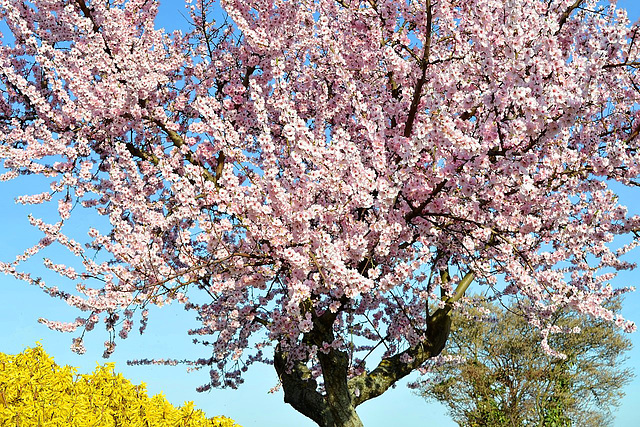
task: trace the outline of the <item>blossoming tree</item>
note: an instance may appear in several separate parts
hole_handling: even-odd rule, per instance
[[[274,363],[287,403],[322,426],[360,426],[356,406],[378,395],[440,353],[447,341],[451,312],[473,302],[466,290],[498,297],[527,299],[521,314],[540,330],[542,344],[550,354],[547,335],[562,332],[548,321],[556,310],[566,308],[609,320],[630,331],[636,326],[605,309],[600,303],[629,288],[614,289],[607,283],[618,271],[634,267],[621,257],[637,244],[640,218],[630,216],[610,188],[639,185],[640,82],[637,77],[638,27],[630,25],[624,11],[595,0],[257,0],[187,1],[191,31],[167,33],[154,27],[158,3],[150,0],[0,0],[0,16],[6,29],[0,49],[0,153],[3,181],[38,174],[51,184],[40,193],[21,196],[19,203],[56,204],[59,220],[29,219],[44,238],[1,269],[78,308],[84,314],[70,323],[41,319],[50,328],[78,332],[71,348],[83,352],[82,336],[103,319],[110,333],[105,356],[114,351],[116,332],[125,339],[137,319],[145,326],[150,305],[176,300],[195,313],[202,326],[189,332],[211,347],[211,357],[191,362],[210,369],[210,386],[236,386],[249,365],[256,362]],[[45,266],[77,283],[75,290],[56,287],[28,273],[20,264],[50,245],[61,245],[79,257],[76,266],[45,259]],[[70,234],[64,224],[87,208],[109,219],[109,227],[90,228],[85,241]]]

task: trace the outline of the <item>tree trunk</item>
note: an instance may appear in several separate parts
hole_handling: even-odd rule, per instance
[[[327,354],[319,352],[318,358],[322,367],[324,382],[326,393],[326,399],[333,417],[334,427],[362,427],[363,425],[359,417],[356,412],[348,386],[348,358],[345,352],[331,349]]]
[[[277,346],[274,357],[274,366],[280,378],[284,392],[284,401],[299,412],[313,420],[321,427],[364,427],[354,408],[365,402],[382,394],[398,381],[423,365],[429,358],[439,355],[444,348],[448,339],[451,326],[451,311],[454,303],[462,297],[473,279],[473,272],[468,272],[456,288],[454,296],[447,299],[444,307],[437,309],[428,319],[425,339],[414,346],[394,355],[383,359],[373,371],[348,379],[349,361],[347,353],[330,347],[317,353],[323,374],[325,393],[320,393],[317,389],[318,385],[305,361],[289,361],[287,353]],[[320,349],[325,348],[325,344],[334,342],[333,326],[337,315],[328,310],[320,316],[313,316],[313,329],[304,335],[303,342],[316,346]]]
[[[274,366],[280,378],[284,392],[284,401],[289,404],[300,413],[310,418],[321,427],[363,427],[362,422],[356,412],[347,383],[347,358],[344,353],[334,350],[321,357],[323,368],[323,375],[325,383],[326,394],[323,395],[317,391],[317,383],[312,377],[311,373],[305,364],[299,361],[295,362],[291,366],[287,366],[287,354],[276,349],[274,361]]]
[[[317,356],[322,368],[325,391],[324,395],[317,391],[317,384],[304,361],[288,362],[286,353],[276,347],[275,366],[281,381],[285,395],[285,402],[290,404],[297,410],[313,420],[321,427],[363,427],[362,422],[356,412],[353,400],[355,398],[348,384],[349,359],[345,352],[332,348],[325,351],[318,351]],[[304,336],[304,341],[322,348],[325,343],[332,343],[335,338],[333,330],[333,324],[337,315],[327,310],[323,315],[314,317],[314,329]]]
[[[317,355],[323,374],[325,393],[320,393],[317,388],[317,382],[304,361],[288,361],[288,355],[277,346],[274,359],[274,366],[280,378],[284,392],[284,401],[302,414],[310,418],[321,427],[364,427],[356,411],[356,407],[365,401],[381,395],[400,379],[409,374],[420,366],[429,358],[440,354],[448,338],[451,322],[449,313],[450,307],[438,310],[430,317],[426,339],[415,346],[391,357],[382,360],[376,369],[369,373],[348,379],[348,357],[346,353],[332,348],[325,352],[319,351]],[[314,323],[314,329],[304,338],[315,343],[326,343],[333,342],[333,333],[331,326],[334,319],[320,316]],[[408,356],[408,360],[403,360],[403,356]]]

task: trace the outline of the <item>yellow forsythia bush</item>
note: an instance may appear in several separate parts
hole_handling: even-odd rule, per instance
[[[211,427],[239,427],[231,419],[224,417],[206,418],[202,411],[194,409],[193,402],[187,402],[183,407],[175,408],[161,394],[148,398],[144,383],[138,386],[132,384],[120,374],[115,374],[113,362],[98,367],[91,375],[76,375],[76,368],[56,365],[51,357],[46,354],[40,344],[17,355],[0,354],[0,426],[71,426],[86,427],[90,426],[121,427],[135,426],[154,427],[158,426]]]

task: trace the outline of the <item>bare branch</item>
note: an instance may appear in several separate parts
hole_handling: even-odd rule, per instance
[[[404,136],[408,137],[411,135],[421,96],[423,86],[426,81],[426,71],[429,64],[429,59],[431,46],[432,30],[432,19],[431,0],[426,0],[427,28],[423,57],[420,65],[421,69],[421,75],[416,84],[406,123],[405,122]]]
[[[566,22],[573,11],[579,7],[580,7],[584,0],[576,0],[561,16],[558,22],[559,26],[558,29],[555,34],[556,35],[560,32],[563,26]]]

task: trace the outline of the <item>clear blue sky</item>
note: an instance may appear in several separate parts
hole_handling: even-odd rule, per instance
[[[195,388],[206,381],[207,371],[186,374],[185,367],[152,367],[126,366],[126,360],[149,357],[194,358],[207,356],[206,349],[192,344],[185,330],[197,325],[191,316],[177,305],[154,310],[146,333],[142,337],[133,332],[128,340],[119,340],[116,352],[108,361],[116,362],[116,371],[121,372],[134,383],[146,382],[150,394],[163,393],[171,403],[178,405],[187,400],[192,400],[210,416],[222,414],[229,416],[245,427],[303,427],[316,425],[283,402],[282,392],[267,394],[268,390],[278,382],[273,368],[266,366],[254,366],[247,375],[245,384],[238,390],[216,390],[206,393],[196,393]],[[39,341],[58,364],[68,364],[79,367],[80,372],[91,372],[97,364],[106,362],[101,357],[106,334],[99,326],[85,338],[87,353],[82,356],[75,355],[68,349],[74,335],[52,332],[36,321],[40,316],[55,320],[71,321],[78,315],[77,311],[43,294],[40,290],[5,276],[0,276],[0,352],[15,354]],[[445,407],[436,403],[428,403],[413,394],[402,382],[398,387],[359,407],[360,415],[366,427],[387,427],[393,425],[447,427],[456,425],[447,417]],[[39,207],[14,205],[11,200],[36,186],[36,182],[19,181],[0,184],[0,237],[0,260],[8,261],[42,237],[27,223],[26,214],[45,215]],[[636,378],[625,390],[626,395],[617,413],[614,427],[635,427],[639,425],[638,406],[640,402],[640,378]],[[184,26],[182,1],[165,1],[157,26],[172,29]],[[640,325],[640,290],[626,297],[623,314]],[[620,196],[633,213],[640,214],[640,192],[625,191]],[[640,332],[630,335],[635,347],[629,354],[631,366],[640,373]],[[640,271],[621,275],[613,282],[619,286],[632,285],[640,286]],[[640,17],[640,0],[619,0],[618,5],[627,9],[633,21]],[[74,225],[80,230],[86,230],[92,218],[81,218]],[[46,253],[58,262],[63,254]],[[35,273],[44,275],[42,268],[34,265]],[[637,251],[631,255],[637,260]]]

